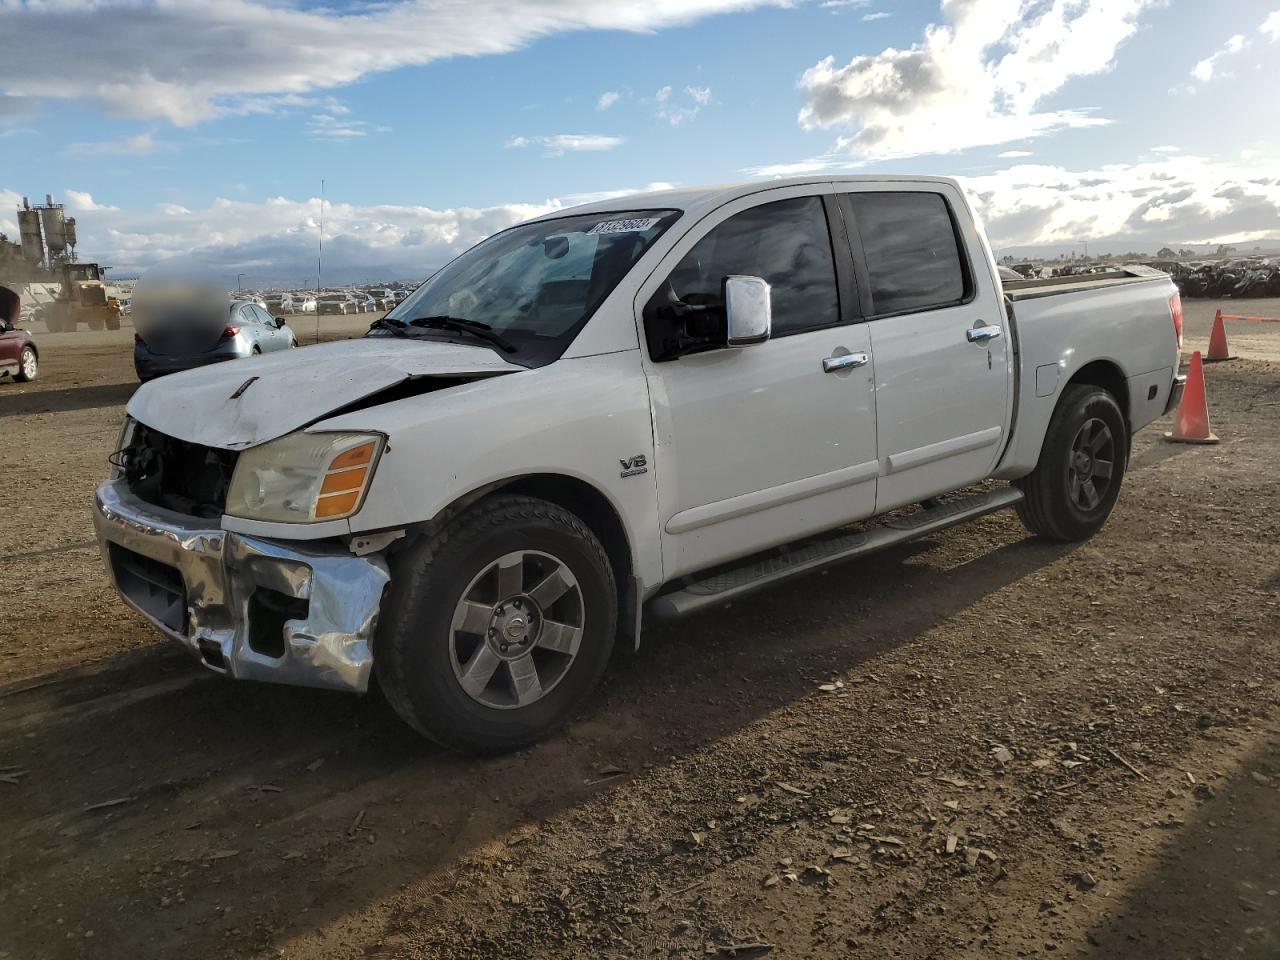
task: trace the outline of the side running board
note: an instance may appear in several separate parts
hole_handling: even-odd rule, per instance
[[[927,508],[852,532],[803,541],[771,552],[746,559],[741,566],[687,579],[677,588],[653,597],[646,605],[647,612],[658,620],[675,619],[721,605],[792,578],[891,547],[1014,505],[1023,499],[1023,491],[1011,486],[950,499]]]

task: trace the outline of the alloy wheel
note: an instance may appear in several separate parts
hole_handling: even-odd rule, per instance
[[[457,681],[470,698],[493,709],[525,708],[545,697],[565,676],[578,654],[584,627],[584,606],[581,588],[571,570],[560,559],[541,551],[522,550],[505,554],[480,572],[464,590],[455,610],[450,629],[450,658]]]
[[[1068,488],[1071,501],[1079,508],[1086,511],[1093,511],[1105,500],[1114,481],[1115,451],[1115,439],[1110,429],[1102,419],[1091,418],[1081,426],[1073,442],[1068,462]]]

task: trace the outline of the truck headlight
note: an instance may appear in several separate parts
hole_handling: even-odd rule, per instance
[[[361,505],[386,440],[379,434],[355,433],[317,433],[297,432],[244,451],[239,455],[227,495],[226,512],[230,515],[253,520],[305,523],[346,518],[357,512]]]
[[[109,479],[114,481],[124,476],[125,472],[125,451],[131,445],[137,422],[131,417],[126,415],[114,449],[108,457],[108,461],[111,467],[109,474]]]

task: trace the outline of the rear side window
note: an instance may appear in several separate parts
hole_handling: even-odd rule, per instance
[[[676,296],[687,304],[721,304],[723,279],[730,275],[759,276],[772,286],[773,335],[777,336],[839,323],[839,303],[831,242],[822,200],[818,197],[804,197],[767,203],[736,214],[713,229],[690,250],[673,271],[669,279]]]
[[[969,295],[968,271],[958,243],[956,230],[946,200],[939,194],[918,192],[888,193],[873,192],[842,195],[841,204],[850,212],[861,238],[875,315],[919,311],[962,303]]]

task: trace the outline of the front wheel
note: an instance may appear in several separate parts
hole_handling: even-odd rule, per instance
[[[379,682],[395,710],[410,726],[446,747],[476,753],[499,753],[530,744],[558,728],[601,679],[613,645],[617,618],[617,592],[610,562],[598,539],[580,519],[560,506],[535,498],[499,495],[481,502],[398,556],[393,563],[392,591],[376,638],[375,661]]]
[[[1067,543],[1087,539],[1103,526],[1118,497],[1129,451],[1128,430],[1124,416],[1113,395],[1099,387],[1077,383],[1066,388],[1051,419],[1037,466],[1032,473],[1016,482],[1026,496],[1017,506],[1019,517],[1032,533]]]

